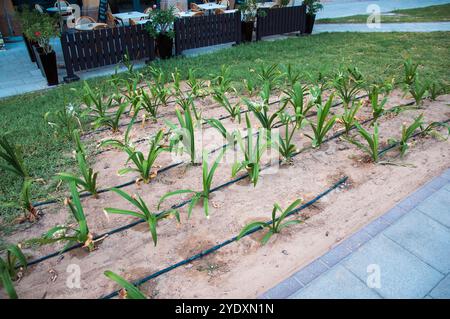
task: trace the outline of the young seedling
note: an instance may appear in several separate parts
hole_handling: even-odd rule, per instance
[[[7,248],[6,255],[6,259],[0,258],[0,283],[3,287],[5,291],[10,299],[17,299],[18,296],[15,290],[13,282],[17,279],[17,275],[19,271],[27,268],[27,263],[26,258],[18,245],[12,245]]]
[[[69,182],[69,187],[71,194],[71,198],[66,198],[65,203],[69,208],[71,214],[77,223],[77,227],[70,225],[61,225],[52,228],[40,238],[28,240],[27,243],[32,244],[48,244],[58,242],[68,242],[61,251],[64,251],[74,243],[78,243],[83,244],[83,247],[87,247],[91,252],[94,247],[93,236],[90,234],[85,215],[81,204],[79,195],[76,184],[73,182]]]
[[[333,102],[334,94],[332,94],[328,99],[325,105],[319,105],[315,108],[317,109],[316,122],[309,121],[309,123],[314,133],[314,137],[309,136],[311,135],[306,134],[304,135],[312,140],[312,145],[314,148],[319,147],[322,143],[327,134],[332,128],[336,121],[337,117],[338,116],[334,115],[329,119],[330,110]]]
[[[102,90],[98,88],[93,90],[88,83],[84,81],[83,88],[83,100],[87,108],[85,112],[82,113],[82,116],[88,115],[92,115],[95,119],[107,117],[107,112],[111,106],[113,101],[112,97],[108,98],[106,104],[104,101],[104,95]]]
[[[130,134],[138,114],[135,114],[128,125],[127,128],[126,133],[125,131],[123,142],[122,140],[114,139],[108,139],[101,142],[98,147],[103,147],[110,146],[115,147],[120,149],[124,149],[126,147],[134,148],[131,140],[130,139]],[[77,148],[77,152],[79,151]]]
[[[354,124],[357,128],[359,135],[366,141],[367,145],[364,144],[352,138],[345,138],[346,140],[355,145],[360,149],[369,155],[373,162],[377,163],[379,159],[379,132],[377,123],[374,124],[374,131],[372,135],[366,130],[358,123]]]
[[[87,162],[85,155],[81,152],[76,152],[76,157],[81,175],[81,178],[70,173],[58,173],[57,178],[63,181],[75,183],[82,191],[86,191],[92,194],[96,198],[98,198],[97,187],[97,181],[98,173],[93,171]]]
[[[310,96],[310,99],[308,103],[308,107],[310,108],[315,105],[321,105],[322,103],[322,96],[323,92],[322,88],[318,85],[314,85],[310,87],[308,91]]]
[[[283,74],[285,78],[287,83],[291,88],[299,82],[300,78],[300,73],[293,70],[291,64],[286,65],[288,66],[283,66],[284,70]]]
[[[270,88],[270,84],[266,81],[260,94],[262,99],[262,103],[256,103],[251,101],[247,99],[244,99],[244,102],[247,106],[249,111],[253,113],[260,123],[263,128],[269,133],[275,125],[275,121],[280,113],[286,108],[286,104],[282,105],[281,108],[272,114],[269,114],[269,106]]]
[[[407,127],[404,123],[402,126],[402,135],[400,140],[392,139],[388,140],[389,144],[394,145],[398,145],[400,152],[400,156],[403,158],[405,154],[409,147],[408,140],[412,137],[414,133],[417,129],[421,129],[424,123],[423,118],[423,113],[416,118],[414,119],[413,123],[408,126]]]
[[[24,219],[25,219],[31,222],[34,222],[38,219],[39,215],[37,209],[33,206],[31,198],[31,188],[33,181],[32,179],[28,178],[23,181],[23,183],[19,202],[20,206],[21,209],[25,212]]]
[[[287,96],[284,100],[284,104],[290,104],[294,110],[296,125],[297,129],[303,127],[303,122],[306,118],[306,116],[310,109],[311,109],[314,104],[310,103],[304,104],[304,91],[300,83],[294,83],[292,88],[285,91],[285,93]]]
[[[417,71],[419,64],[413,62],[411,58],[409,58],[404,60],[403,64],[404,70],[404,84],[408,87],[414,83],[416,77],[418,72]]]
[[[127,299],[147,299],[147,297],[135,286],[127,281],[122,277],[115,273],[109,270],[108,270],[104,272],[105,276],[114,281],[122,287],[123,293],[120,295]]]
[[[362,106],[362,104],[360,101],[354,102],[356,101],[352,101],[352,106],[349,108],[345,108],[343,113],[338,119],[344,126],[345,131],[346,135],[348,135],[350,130],[351,130],[354,125],[356,121],[356,115]]]
[[[188,217],[190,218],[193,208],[198,202],[199,200],[203,200],[203,205],[205,214],[208,219],[209,217],[209,199],[211,191],[212,183],[215,172],[226,150],[227,149],[223,149],[218,156],[211,167],[209,168],[207,152],[205,150],[203,153],[202,170],[202,178],[203,190],[200,192],[188,189],[184,189],[166,193],[159,201],[158,209],[163,201],[168,198],[176,195],[185,194],[193,194],[188,207]]]
[[[213,86],[217,87],[221,91],[225,93],[226,92],[232,91],[233,87],[232,86],[231,74],[230,67],[228,66],[222,65],[221,67],[220,74],[214,77],[211,82]]]
[[[205,119],[206,122],[218,131],[227,142],[227,146],[235,145],[236,139],[236,132],[234,131],[231,133],[224,127],[221,121],[217,119],[212,118],[210,119]]]
[[[384,112],[385,110],[384,108],[388,100],[386,96],[384,96],[381,100],[381,102],[379,99],[380,89],[378,86],[374,85],[375,86],[372,86],[368,93],[369,97],[369,99],[372,109],[373,123],[375,123],[378,119]]]
[[[176,145],[178,147],[181,142],[182,144],[182,151],[186,152],[190,157],[192,165],[197,163],[196,145],[195,140],[195,124],[193,121],[190,109],[188,105],[184,111],[184,117],[181,113],[179,109],[175,109],[179,125],[178,126],[171,122],[167,120],[165,122],[174,133],[170,139],[170,150],[172,151]]]
[[[271,222],[253,222],[245,226],[241,231],[237,237],[237,241],[238,240],[250,233],[256,230],[267,228],[268,230],[265,236],[262,238],[261,243],[262,245],[266,244],[273,235],[279,233],[283,229],[289,226],[302,223],[298,220],[285,221],[285,220],[295,208],[301,204],[302,200],[299,199],[295,201],[284,210],[280,207],[278,203],[275,203],[272,212],[272,218]],[[278,210],[282,214],[278,217],[275,216]]]
[[[194,98],[190,93],[185,96],[183,94],[182,98],[181,96],[176,99],[176,103],[184,110],[188,109],[192,109],[195,119],[195,120],[200,121],[201,119],[201,110],[199,113],[195,105]]]
[[[140,100],[141,106],[150,116],[153,120],[155,123],[157,120],[159,104],[160,106],[158,97],[152,94],[152,92],[151,91],[149,95],[144,89],[141,89],[140,94]],[[151,84],[148,84],[148,87],[151,87]]]
[[[277,145],[280,155],[284,158],[287,163],[290,163],[294,154],[297,152],[296,145],[292,144],[292,139],[297,127],[297,124],[294,124],[293,128],[290,131],[289,126],[291,122],[291,118],[288,114],[284,113],[280,113],[279,117],[281,122],[284,126],[284,134],[280,135]]]
[[[241,121],[241,114],[240,105],[241,104],[237,103],[233,106],[230,102],[225,93],[220,90],[216,88],[215,88],[213,92],[213,99],[223,107],[228,113],[230,115],[231,121],[235,121],[237,119],[240,124]]]
[[[413,98],[414,98],[416,106],[420,107],[423,103],[423,100],[427,93],[428,87],[426,83],[421,81],[417,75],[414,81],[409,87],[409,91]]]
[[[200,80],[197,78],[196,71],[192,69],[188,69],[188,78],[186,82],[186,83],[189,87],[191,91],[190,93],[195,97],[200,97],[203,93],[203,89],[205,85],[205,81]]]
[[[428,88],[429,96],[432,101],[435,101],[440,94],[443,94],[444,90],[441,84],[437,82],[432,82],[428,84]]]
[[[47,112],[44,116],[44,120],[53,128],[55,132],[55,136],[60,137],[71,140],[73,130],[77,129],[81,129],[82,125],[74,106],[71,102],[60,110],[53,112]]]
[[[274,89],[277,84],[279,79],[280,79],[281,73],[278,68],[278,64],[273,64],[267,67],[266,68],[263,64],[259,69],[259,70],[256,74],[257,78],[262,82],[260,83],[268,84],[269,90],[270,90]]]
[[[151,179],[156,176],[157,172],[152,172],[151,170],[155,162],[158,157],[162,152],[168,149],[162,145],[161,142],[164,136],[164,130],[159,130],[150,143],[150,147],[146,159],[143,153],[134,149],[133,147],[127,146],[123,148],[129,156],[126,162],[132,161],[135,167],[127,167],[119,170],[118,173],[119,175],[123,175],[130,172],[139,172],[142,180],[145,183],[149,183]]]
[[[244,86],[249,96],[249,97],[253,97],[256,91],[256,85],[254,81],[250,78],[251,79],[244,79]]]
[[[356,98],[357,94],[361,91],[364,83],[362,75],[356,67],[352,67],[354,68],[349,68],[345,71],[340,71],[337,73],[332,81],[332,86],[334,87],[342,101],[343,101],[344,107],[347,107],[352,100]]]
[[[10,144],[5,135],[0,136],[0,157],[3,158],[6,164],[0,162],[0,168],[5,169],[3,170],[9,171],[23,178],[29,177],[29,173],[24,164],[22,152],[18,146]]]
[[[250,121],[246,113],[247,133],[246,143],[244,144],[242,136],[239,130],[236,134],[237,143],[240,149],[244,156],[243,161],[239,162],[240,161],[235,162],[232,168],[232,177],[235,177],[238,172],[245,169],[246,170],[253,185],[256,186],[259,177],[260,169],[260,161],[263,154],[270,144],[271,142],[261,143],[262,136],[261,138],[261,132],[258,132],[256,139],[256,143],[253,142],[253,130],[251,126]]]
[[[157,244],[157,228],[158,222],[162,219],[167,218],[173,216],[180,222],[179,212],[177,210],[173,209],[164,212],[160,214],[156,214],[150,211],[147,205],[144,201],[139,195],[135,196],[131,196],[120,189],[112,188],[111,190],[119,195],[133,205],[138,211],[127,210],[115,208],[104,208],[105,213],[127,215],[137,217],[147,222],[155,247]]]

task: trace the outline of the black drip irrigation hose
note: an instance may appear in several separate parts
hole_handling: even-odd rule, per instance
[[[177,268],[184,265],[201,258],[214,252],[238,240],[238,236],[233,237],[205,250],[179,262],[151,274],[132,283],[134,286],[139,286],[148,281]],[[285,217],[291,216],[298,213],[304,209],[309,207],[347,181],[348,177],[346,175],[336,183],[329,188],[318,195],[313,199],[291,211]],[[249,230],[242,238],[250,235],[263,229],[263,225]],[[101,299],[109,299],[114,297],[119,294],[120,290],[117,290],[109,294],[100,298]],[[265,226],[272,224],[272,220],[265,222]],[[279,219],[278,217],[276,221]]]
[[[103,189],[98,190],[96,194],[101,194],[109,191],[113,188],[123,188],[131,185],[135,183],[135,180],[130,180],[130,181],[111,187]],[[32,202],[33,207],[40,207],[52,204],[56,204],[61,200],[55,199],[49,199],[49,200],[33,203]],[[183,161],[177,163],[171,164],[157,171],[157,174],[167,171],[184,163]],[[210,155],[226,147],[230,144],[226,144],[210,151],[209,154]],[[80,198],[83,198],[93,196],[93,194],[88,192],[79,194]],[[218,118],[220,121],[231,117],[231,115],[227,115],[222,117]],[[343,104],[342,101],[332,105],[333,108]],[[281,98],[280,100],[270,102],[269,105],[275,104],[281,102]],[[361,95],[363,96],[356,97],[355,100],[360,100],[368,95]],[[308,118],[316,115],[318,113],[314,112],[305,117]],[[132,143],[144,141],[148,138],[143,138],[136,141]],[[242,114],[249,112],[249,110],[244,110],[239,113]],[[99,155],[107,150],[95,153],[95,155]],[[273,127],[276,128],[282,126],[282,124]],[[205,120],[202,125],[208,124]],[[164,136],[166,136],[170,133],[165,133]],[[406,106],[411,104],[405,104]]]
[[[145,220],[141,219],[128,224],[119,227],[98,235],[93,238],[94,241],[103,239],[113,234],[121,232],[128,229],[145,222]],[[79,243],[65,249],[43,256],[29,262],[28,261],[28,265],[34,265],[46,260],[60,255],[83,246],[83,244]],[[223,184],[217,186],[211,189],[210,192],[211,193],[226,187],[246,178],[250,175],[246,173],[241,176],[231,180]],[[326,143],[327,142],[337,138],[345,134],[344,130],[337,133],[328,138],[324,139],[322,143]],[[171,207],[171,209],[176,209],[181,208],[190,202],[191,200],[189,199]],[[302,153],[307,150],[313,148],[310,146],[297,151],[291,156],[294,157]],[[272,163],[268,163],[262,167],[261,166],[260,172],[272,166]],[[373,117],[360,123],[365,124],[373,120]],[[393,110],[398,108],[398,105],[385,112],[385,114]],[[164,210],[156,214],[158,216],[166,212],[168,210]],[[350,129],[352,130],[356,128],[356,126],[352,126]],[[414,102],[410,102],[404,106],[410,105]],[[283,161],[279,158],[278,163],[280,163]]]

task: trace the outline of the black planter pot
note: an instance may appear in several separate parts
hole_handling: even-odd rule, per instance
[[[305,27],[305,34],[310,34],[312,33],[315,21],[316,15],[314,15],[306,14]]]
[[[253,37],[254,23],[254,21],[242,21],[241,23],[242,37],[242,41],[245,42],[251,42]]]
[[[33,46],[33,45],[37,45],[37,42],[30,40],[23,34],[23,38],[29,55],[30,59],[32,62],[36,62],[36,57],[34,53]]]
[[[173,39],[169,37],[167,35],[159,34],[156,40],[160,59],[166,59],[172,57],[173,45]]]
[[[41,70],[42,74],[46,77],[48,85],[51,86],[59,84],[58,77],[56,55],[55,51],[53,50],[49,53],[44,53],[43,48],[37,47],[39,48],[35,48],[35,51],[38,65]]]

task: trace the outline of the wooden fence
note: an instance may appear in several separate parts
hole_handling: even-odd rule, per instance
[[[266,14],[257,18],[256,33],[256,40],[261,40],[262,37],[280,34],[298,32],[303,34],[305,30],[306,14],[306,8],[304,4],[300,6],[295,6],[279,8],[263,9],[258,9],[264,11]]]
[[[175,22],[175,41],[176,55],[180,54],[183,50],[204,47],[232,42],[239,43],[241,42],[241,20],[239,11],[234,13],[220,14],[216,15],[211,13],[211,15],[177,19]]]
[[[127,54],[130,60],[136,60],[141,59],[154,60],[155,56],[154,40],[151,38],[143,25],[132,25],[113,28],[62,34],[61,39],[62,48],[67,72],[67,76],[63,79],[67,82],[80,79],[74,73],[78,71],[120,63]]]

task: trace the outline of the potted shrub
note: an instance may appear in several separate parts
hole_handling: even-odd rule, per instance
[[[247,0],[241,4],[240,3],[239,9],[241,13],[241,17],[242,41],[245,42],[250,42],[252,41],[254,26],[257,16],[261,17],[265,15],[265,12],[261,10],[258,10],[257,4],[258,4],[257,0]]]
[[[34,53],[33,46],[38,46],[37,42],[33,40],[28,36],[30,27],[39,20],[42,14],[35,10],[30,10],[26,8],[22,8],[21,11],[16,13],[19,21],[20,21],[22,28],[22,33],[25,44],[30,58],[32,62],[36,62],[36,58]]]
[[[303,2],[306,7],[306,15],[305,30],[305,34],[311,34],[314,26],[316,15],[316,14],[319,10],[323,9],[323,5],[320,2],[320,0],[304,0]]]
[[[58,84],[58,78],[56,54],[50,44],[50,38],[59,36],[59,30],[56,18],[49,15],[41,14],[38,21],[29,26],[26,36],[33,41],[38,42],[38,47],[34,48],[37,62],[46,79],[49,86],[56,85]]]
[[[173,46],[173,38],[175,37],[174,26],[175,19],[174,10],[173,6],[166,10],[162,10],[158,9],[150,11],[149,16],[149,21],[146,25],[146,29],[150,34],[156,41],[157,50],[158,50],[160,59],[166,59],[172,56]]]

